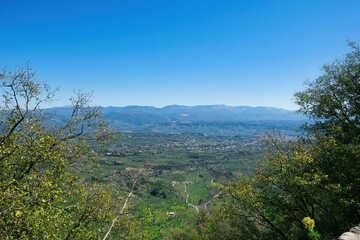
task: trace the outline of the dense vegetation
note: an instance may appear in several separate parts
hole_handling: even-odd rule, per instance
[[[232,239],[334,239],[351,226],[360,222],[360,203],[358,197],[360,190],[360,49],[356,44],[351,43],[352,51],[342,59],[324,66],[322,75],[313,81],[308,82],[305,90],[294,95],[301,112],[313,120],[303,127],[301,134],[295,135],[288,126],[295,127],[294,123],[281,122],[281,133],[265,134],[260,140],[248,126],[256,126],[263,130],[270,130],[275,123],[252,122],[248,123],[227,123],[221,126],[217,123],[183,124],[181,128],[192,127],[195,131],[168,132],[150,131],[121,133],[121,139],[107,128],[101,118],[100,109],[89,107],[89,96],[79,93],[72,100],[71,114],[63,115],[60,122],[53,111],[40,110],[41,104],[52,101],[55,93],[45,84],[37,82],[33,71],[28,67],[18,69],[13,72],[4,69],[0,76],[3,100],[0,116],[0,239],[7,239]],[[215,128],[217,134],[208,134]]]
[[[314,120],[314,123],[304,126],[307,134],[290,141],[282,136],[265,136],[264,142],[268,148],[265,154],[265,161],[256,168],[252,177],[248,178],[241,177],[237,180],[220,187],[228,197],[224,203],[209,214],[204,213],[195,228],[178,233],[173,239],[321,239],[332,239],[338,236],[345,230],[360,221],[359,183],[360,175],[360,50],[356,44],[350,43],[353,50],[342,59],[323,67],[323,74],[313,81],[307,83],[306,90],[296,93],[295,100],[300,107],[299,111],[304,113]]]
[[[78,163],[91,162],[93,157],[86,143],[90,137],[99,140],[108,140],[112,135],[99,118],[100,114],[98,110],[88,107],[89,99],[86,94],[79,93],[76,97],[71,99],[73,106],[71,115],[67,122],[61,125],[50,125],[46,124],[49,117],[40,110],[41,103],[51,102],[56,91],[51,90],[47,85],[36,82],[34,72],[28,66],[12,72],[5,69],[0,75],[3,103],[0,114],[0,173],[0,239],[90,239],[97,238],[104,234],[105,229],[110,227],[111,221],[120,211],[119,196],[95,183],[87,183],[81,176]],[[135,230],[134,226],[128,227],[130,220],[121,226],[123,232]],[[90,130],[92,134],[84,134]],[[134,239],[137,234],[133,233]]]

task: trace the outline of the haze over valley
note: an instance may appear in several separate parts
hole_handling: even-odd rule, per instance
[[[148,106],[105,107],[99,107],[103,113],[102,117],[112,129],[121,132],[148,132],[171,133],[200,133],[210,135],[258,135],[267,131],[283,131],[289,134],[294,135],[301,125],[305,123],[308,119],[302,114],[280,108],[268,107],[230,106],[220,105],[183,106],[181,105],[172,105],[160,108]],[[46,109],[45,111],[55,113],[58,121],[66,120],[72,112],[72,108],[68,107]]]
[[[178,0],[75,0],[50,1],[46,0],[1,1],[0,10],[0,240],[90,240],[94,239],[111,240],[271,240],[308,240],[359,239],[360,205],[360,0],[198,0],[194,1]]]

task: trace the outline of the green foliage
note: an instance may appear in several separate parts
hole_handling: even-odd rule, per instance
[[[103,236],[118,211],[117,197],[99,185],[86,183],[79,175],[77,168],[79,162],[86,162],[94,158],[86,143],[87,131],[91,129],[92,133],[97,139],[109,137],[104,124],[99,119],[100,113],[98,109],[89,107],[89,96],[80,92],[76,98],[71,99],[73,105],[71,117],[63,125],[59,125],[49,128],[49,114],[40,110],[40,104],[52,101],[55,93],[47,85],[35,81],[35,73],[27,66],[12,72],[4,69],[0,76],[3,103],[1,107],[0,120],[0,239],[95,239]],[[129,225],[126,231],[131,231],[134,227]]]
[[[77,97],[72,99],[72,112],[67,120],[53,123],[51,113],[40,110],[40,104],[52,101],[55,93],[47,85],[34,81],[35,74],[28,66],[13,72],[5,70],[0,74],[3,104],[0,111],[0,239],[97,239],[107,236],[116,239],[233,239],[332,239],[359,221],[360,217],[360,107],[360,48],[354,43],[350,43],[353,50],[342,59],[324,66],[322,75],[308,84],[306,89],[295,94],[295,100],[300,106],[300,111],[315,121],[304,127],[307,134],[298,138],[281,135],[265,135],[261,142],[266,150],[253,175],[247,172],[256,164],[249,160],[249,166],[238,164],[238,157],[254,157],[261,149],[253,139],[213,137],[209,138],[200,134],[163,134],[161,139],[156,133],[138,135],[128,134],[130,144],[118,143],[117,147],[98,148],[98,141],[112,139],[103,122],[99,120],[100,114],[99,109],[89,107],[89,96],[79,93]],[[92,143],[96,151],[105,156],[100,162],[102,168],[92,169],[93,151],[88,147],[87,142]],[[134,203],[138,204],[130,211],[125,210]],[[186,221],[189,225],[182,230]]]
[[[357,43],[351,42],[349,44],[352,49],[344,58],[336,61],[323,67],[324,73],[314,81],[308,84],[308,88],[305,91],[299,92],[295,95],[296,101],[300,106],[300,110],[315,120],[315,124],[307,127],[308,131],[315,140],[314,143],[316,150],[316,160],[322,174],[327,178],[322,184],[326,189],[330,191],[332,196],[331,201],[339,209],[342,216],[341,223],[338,224],[342,230],[360,220],[360,202],[358,197],[360,190],[360,49]]]
[[[315,120],[315,124],[311,125],[308,129],[312,133],[323,134],[334,137],[343,143],[359,143],[360,133],[359,127],[360,125],[360,110],[359,106],[360,102],[360,48],[355,42],[348,43],[352,47],[352,51],[346,54],[344,58],[323,66],[323,74],[312,82],[308,82],[306,90],[295,93],[295,101],[300,107],[299,111],[305,114]]]
[[[358,224],[360,217],[360,204],[358,195],[360,190],[360,48],[354,43],[349,43],[353,50],[342,59],[324,66],[324,74],[311,82],[307,83],[307,89],[295,94],[296,101],[300,106],[300,112],[304,113],[314,120],[314,124],[305,125],[307,135],[291,140],[281,135],[266,135],[263,142],[267,148],[264,157],[265,161],[258,166],[252,177],[240,177],[236,180],[222,186],[222,191],[227,196],[223,205],[205,217],[200,218],[202,222],[192,229],[206,239],[210,239],[214,236],[219,239],[333,239],[351,226]],[[227,234],[216,235],[223,229],[227,229]],[[188,233],[183,232],[179,236],[184,236]]]

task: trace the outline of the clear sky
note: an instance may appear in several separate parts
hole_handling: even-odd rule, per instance
[[[296,108],[291,99],[295,91],[303,89],[303,82],[308,79],[313,79],[321,73],[320,69],[323,64],[343,56],[349,49],[346,43],[347,39],[360,42],[360,0],[201,0],[103,0],[99,1],[87,0],[42,0],[0,0],[0,66],[22,66],[28,61],[38,73],[38,79],[47,82],[54,87],[60,86],[61,90],[57,105],[66,105],[72,89],[82,89],[88,92],[93,91],[94,104],[105,106],[144,105],[162,106],[173,104],[192,105],[215,104],[263,106],[271,106],[292,109]]]

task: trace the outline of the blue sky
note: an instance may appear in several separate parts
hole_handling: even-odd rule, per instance
[[[191,105],[216,104],[262,106],[272,106],[290,109],[297,109],[291,99],[295,91],[303,89],[303,82],[308,79],[313,79],[321,73],[320,69],[323,64],[340,57],[349,50],[346,43],[347,39],[360,42],[360,0],[232,0],[154,0],[150,1],[126,0],[78,1],[74,0],[50,1],[46,0],[40,1],[10,1],[0,0],[0,66],[14,67],[24,65],[28,60],[37,73],[38,79],[47,82],[54,87],[60,86],[61,90],[56,105],[66,105],[73,89],[82,89],[87,92],[93,91],[94,104],[103,106],[148,105],[161,106],[173,104]]]

